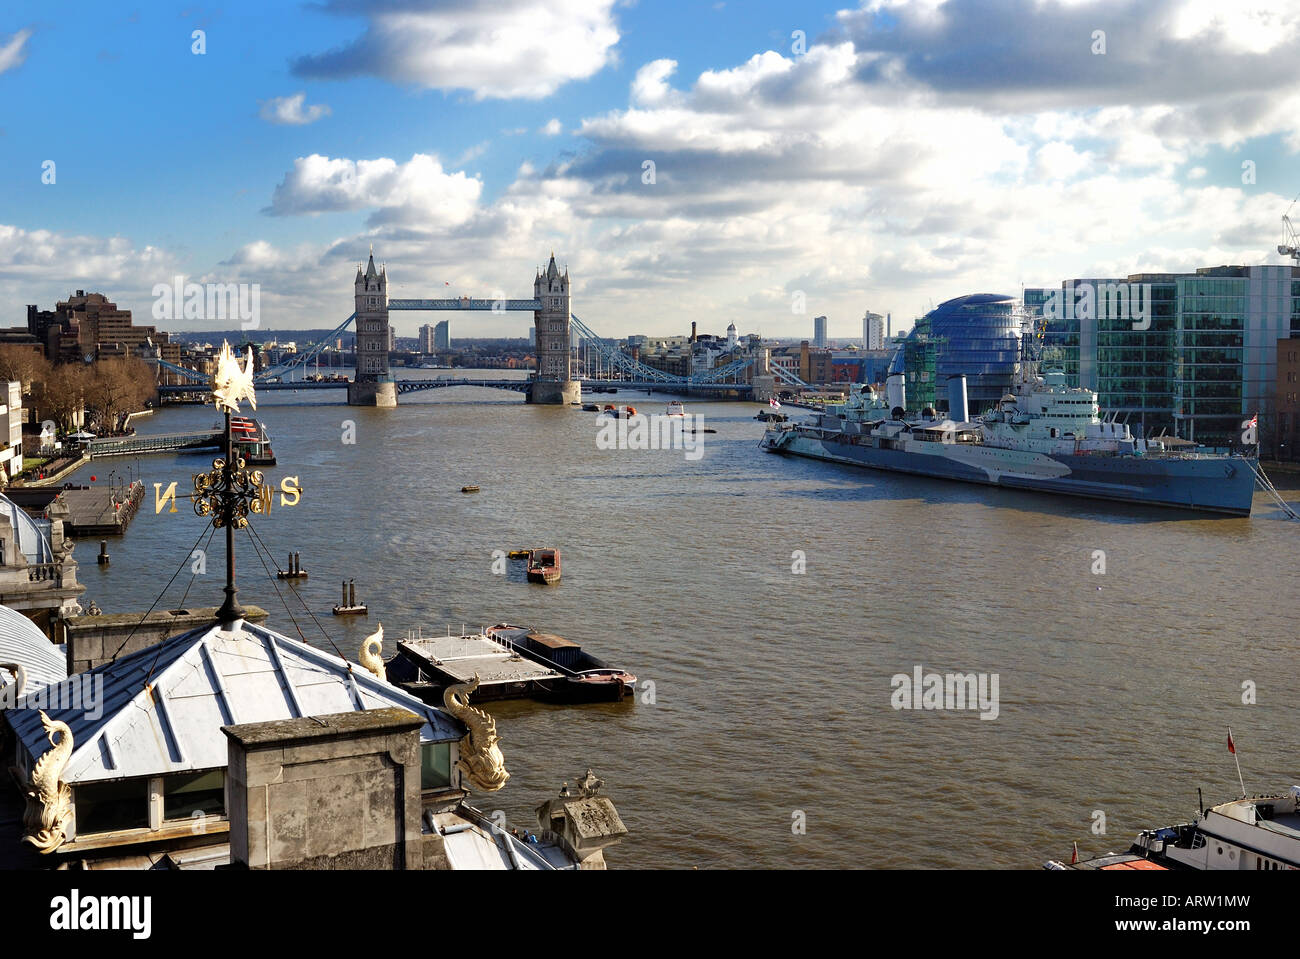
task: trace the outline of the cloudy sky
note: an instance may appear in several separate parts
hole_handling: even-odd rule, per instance
[[[370,247],[389,265],[391,296],[530,296],[533,271],[553,251],[574,275],[574,312],[602,335],[723,330],[728,323],[771,336],[811,335],[813,315],[828,314],[830,336],[859,337],[863,311],[893,312],[895,331],[947,297],[1143,271],[1180,271],[1224,263],[1278,263],[1283,215],[1300,191],[1300,3],[1245,0],[868,0],[859,7],[819,2],[624,0],[326,0],[312,4],[51,3],[0,11],[0,326],[23,325],[27,302],[47,307],[77,288],[101,290],[148,322],[154,285],[181,274],[191,281],[260,283],[264,327],[334,327],[350,314],[353,271]],[[527,314],[453,316],[453,335],[526,335]],[[399,336],[441,315],[394,313]]]

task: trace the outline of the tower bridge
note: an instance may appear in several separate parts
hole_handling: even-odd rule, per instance
[[[376,267],[372,249],[367,264],[358,264],[354,285],[354,312],[342,324],[292,359],[262,371],[256,378],[258,389],[347,389],[348,404],[395,408],[399,394],[455,386],[482,386],[523,392],[530,404],[568,404],[580,400],[580,383],[573,377],[571,340],[574,327],[618,376],[591,385],[644,389],[714,392],[727,391],[754,395],[748,371],[771,382],[773,374],[785,379],[791,376],[773,366],[769,372],[765,357],[743,356],[723,366],[688,376],[678,376],[650,367],[623,353],[614,341],[598,336],[572,313],[572,284],[567,268],[561,274],[552,251],[547,267],[536,272],[532,298],[389,298],[386,266]],[[390,320],[390,311],[532,311],[536,335],[536,372],[530,380],[451,379],[395,380],[389,365]],[[353,381],[291,381],[286,378],[302,368],[355,321],[356,371]],[[207,375],[154,358],[155,364],[188,380],[190,385],[160,385],[160,393],[187,393],[208,382]]]
[[[450,310],[533,311],[536,334],[537,372],[526,395],[529,403],[566,404],[580,399],[579,385],[572,376],[570,341],[571,285],[567,269],[561,275],[552,252],[547,268],[536,273],[532,298],[487,300],[467,297],[448,299],[388,299],[386,267],[376,268],[372,249],[367,266],[359,265],[354,284],[356,336],[356,378],[347,390],[350,405],[396,406],[399,391],[389,369],[389,310]]]

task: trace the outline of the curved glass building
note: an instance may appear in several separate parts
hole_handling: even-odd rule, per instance
[[[911,390],[925,380],[924,396],[942,407],[946,405],[948,377],[961,374],[966,376],[969,413],[976,416],[996,405],[1003,394],[1012,391],[1020,356],[1020,321],[1013,311],[1016,301],[1010,296],[999,294],[970,294],[946,301],[919,320],[900,350],[909,388],[908,407],[914,406]],[[907,348],[914,338],[933,346],[933,366],[929,365],[923,351]]]

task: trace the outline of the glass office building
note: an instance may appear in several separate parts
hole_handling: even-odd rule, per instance
[[[1026,288],[1023,295],[1026,312],[1041,317],[1048,312],[1058,314],[1045,320],[1042,358],[1044,367],[1064,368],[1071,384],[1097,390],[1099,406],[1149,437],[1167,431],[1212,447],[1240,446],[1243,421],[1259,413],[1259,437],[1266,443],[1274,428],[1277,340],[1300,335],[1300,274],[1290,266],[1214,266],[1186,274],[1134,274],[1123,280],[1099,279],[1066,281],[1061,288]],[[1078,288],[1085,284],[1093,286],[1092,310],[1060,317],[1060,311],[1046,309],[1049,298],[1059,293],[1073,304],[1079,303]],[[1131,307],[1127,314],[1108,309],[1106,291],[1111,284],[1127,284]],[[1136,286],[1142,286],[1145,318],[1135,316],[1130,299]]]
[[[1040,352],[1040,362],[1042,369],[1063,370],[1070,385],[1079,385],[1079,321],[1074,318],[1054,318],[1044,319],[1046,301],[1054,295],[1063,295],[1064,284],[1060,291],[1049,288],[1025,288],[1022,295],[1025,312],[1031,317],[1036,330],[1041,331]]]
[[[1003,394],[1014,391],[1019,368],[1021,321],[1015,310],[1016,303],[1013,297],[1000,294],[972,294],[945,301],[927,315],[932,335],[937,343],[935,370],[935,390],[942,405],[946,405],[948,379],[959,374],[966,375],[968,406],[971,415],[978,415],[996,406]]]
[[[1174,413],[1181,435],[1207,445],[1230,445],[1240,435],[1243,412],[1244,366],[1244,339],[1248,319],[1247,278],[1211,269],[1201,274],[1180,277],[1177,282],[1177,314]]]
[[[935,406],[935,374],[938,344],[933,337],[929,315],[917,319],[894,356],[889,367],[889,374],[903,373],[906,381],[906,411],[918,412]]]
[[[1115,412],[1121,420],[1128,423],[1135,434],[1150,435],[1174,431],[1174,410],[1177,311],[1176,307],[1177,277],[1173,274],[1134,274],[1126,279],[1131,296],[1140,288],[1143,317],[1139,318],[1136,309],[1130,309],[1127,315],[1114,315],[1118,310],[1099,310],[1096,322],[1096,387],[1101,408]]]

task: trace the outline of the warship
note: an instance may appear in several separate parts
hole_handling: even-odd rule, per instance
[[[1176,437],[1145,438],[1133,435],[1127,424],[1100,417],[1096,391],[1068,385],[1064,372],[1052,369],[1041,375],[1027,362],[1016,393],[1005,393],[995,407],[973,421],[966,420],[965,377],[954,377],[949,381],[950,416],[942,418],[930,407],[911,417],[905,413],[905,387],[902,374],[892,374],[882,399],[870,385],[855,389],[844,404],[826,409],[801,423],[770,423],[760,444],[767,451],[931,477],[1043,492],[1244,516],[1250,515],[1258,468],[1254,457],[1206,451]]]

